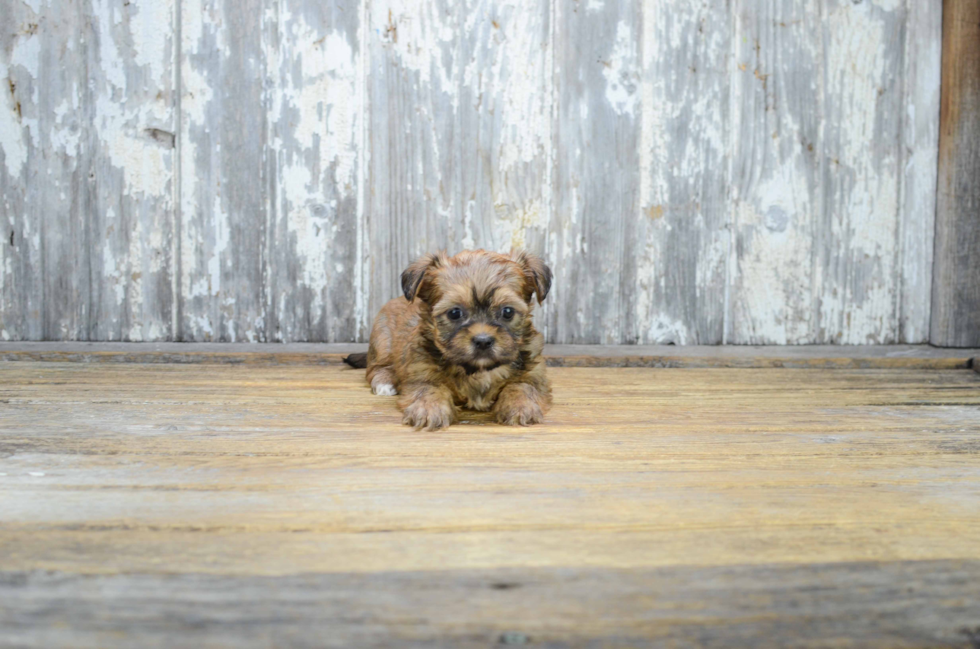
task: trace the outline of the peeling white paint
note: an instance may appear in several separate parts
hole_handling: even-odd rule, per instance
[[[14,178],[18,178],[22,173],[27,160],[28,150],[23,135],[23,128],[18,117],[11,94],[7,92],[0,92],[0,143],[0,147],[8,174]],[[9,78],[10,72],[7,65],[0,61],[0,80]]]
[[[761,180],[750,195],[736,204],[736,220],[743,253],[736,263],[738,295],[735,317],[737,322],[743,323],[738,341],[748,343],[791,344],[808,338],[811,334],[810,260],[814,252],[809,227],[811,213],[810,195],[796,162],[790,161],[773,170],[771,177]]]
[[[602,61],[603,69],[603,75],[606,81],[605,97],[616,113],[633,116],[638,98],[637,94],[639,83],[637,60],[637,46],[630,23],[624,20],[618,23],[616,36],[607,60]]]
[[[96,40],[98,47],[99,69],[109,83],[123,95],[127,92],[127,84],[123,61],[124,61],[117,47],[114,35],[116,22],[112,18],[112,14],[116,6],[111,0],[90,0],[93,14],[92,26],[96,29]]]
[[[397,56],[400,63],[407,69],[419,73],[419,83],[426,85],[432,84],[458,101],[458,95],[455,91],[455,84],[450,71],[439,61],[444,48],[452,46],[456,40],[456,30],[453,24],[454,12],[442,12],[437,2],[417,2],[413,0],[387,0],[383,2],[370,3],[370,29],[373,38],[380,38]]]
[[[565,323],[546,310],[548,332],[568,337],[570,327],[603,341],[702,342],[699,322],[727,269],[731,267],[730,306],[725,307],[734,342],[886,342],[901,328],[917,343],[928,329],[931,220],[936,189],[922,170],[935,168],[940,45],[917,43],[924,5],[895,0],[831,3],[738,3],[729,14],[677,0],[642,0],[639,21],[634,6],[608,0],[582,2],[582,19],[601,24],[605,38],[580,51],[555,48],[573,8],[563,3],[473,0],[465,5],[397,0],[360,4],[356,34],[295,2],[270,3],[257,20],[245,67],[263,77],[265,103],[242,107],[228,97],[231,48],[227,3],[181,0],[182,41],[174,43],[172,1],[89,4],[93,36],[66,39],[66,61],[82,52],[97,63],[83,86],[70,74],[47,86],[42,34],[17,34],[0,78],[31,79],[16,91],[23,115],[18,117],[10,92],[0,92],[0,148],[6,174],[22,184],[25,172],[67,208],[73,199],[67,179],[82,154],[94,155],[100,199],[113,206],[103,217],[118,226],[99,247],[104,275],[99,298],[108,335],[134,340],[166,338],[169,329],[148,315],[158,275],[169,270],[168,210],[180,209],[182,271],[175,284],[185,304],[184,326],[209,338],[263,339],[266,307],[288,336],[304,336],[305,327],[335,328],[331,292],[352,283],[353,317],[363,338],[371,320],[373,274],[390,271],[381,256],[447,246],[541,247],[554,268],[573,269],[585,260],[613,273],[623,259],[597,259],[608,252],[597,208],[621,209],[633,190],[621,253],[636,269],[631,287],[601,275],[594,296],[560,282],[553,290]],[[274,208],[229,214],[236,179],[223,176],[227,144],[216,137],[218,123],[240,110],[269,126],[267,159],[248,161],[275,197]],[[295,265],[295,285],[284,286],[270,266],[261,280],[280,290],[254,311],[234,263],[250,253]],[[369,238],[372,206],[397,203],[411,222],[382,252]],[[179,123],[183,174],[180,205],[173,206],[174,151],[146,134]],[[379,183],[369,155],[390,143],[400,147],[398,183]],[[7,222],[15,224],[26,255],[41,249],[41,236],[20,207],[4,205]],[[561,140],[572,129],[588,130],[613,115],[625,148],[614,152],[593,139],[601,127],[578,139]],[[245,253],[230,249],[233,226],[269,231],[270,249]],[[173,47],[181,48],[181,119],[171,113]],[[597,318],[590,308],[613,290],[621,292],[609,305],[629,304],[636,319],[628,322],[624,310]],[[675,267],[692,258],[688,302],[677,304]],[[564,94],[575,70],[592,76],[577,98]],[[2,282],[22,270],[4,248]],[[371,140],[386,115],[392,143]],[[61,6],[29,0],[41,20]],[[58,322],[50,330],[77,337],[76,322]],[[731,186],[725,200],[700,204],[720,186]],[[37,89],[56,88],[56,100],[41,106]],[[282,320],[306,309],[311,320],[292,326]],[[724,219],[733,220],[737,246],[728,247]],[[23,336],[4,319],[0,338]],[[307,290],[309,303],[289,301]],[[378,100],[367,123],[369,96]],[[631,128],[639,150],[628,151]],[[389,116],[386,101],[404,113]],[[905,33],[905,49],[893,42]]]
[[[358,198],[358,150],[362,96],[358,92],[358,74],[362,67],[353,45],[343,31],[324,31],[322,27],[309,24],[304,16],[290,14],[288,4],[280,6],[278,19],[285,31],[278,50],[267,55],[278,71],[270,118],[279,128],[271,143],[278,162],[279,191],[289,246],[299,270],[296,289],[308,289],[309,301],[305,306],[315,318],[313,326],[320,326],[330,285],[351,270],[331,258],[332,242],[336,240],[341,209],[348,210],[347,202]],[[319,169],[319,176],[312,176],[312,169]]]
[[[131,4],[135,9],[135,15],[130,23],[135,52],[135,61],[138,66],[148,68],[148,76],[153,79],[162,80],[169,74],[172,36],[171,27],[175,0],[149,0]]]
[[[851,278],[829,278],[825,286],[836,286],[836,292],[822,291],[822,326],[835,341],[850,344],[865,344],[871,341],[892,342],[895,336],[896,277],[898,213],[898,159],[873,145],[879,137],[875,129],[884,117],[879,106],[884,87],[886,42],[885,16],[871,10],[870,3],[863,5],[847,4],[828,16],[826,31],[829,37],[827,47],[828,67],[846,71],[830,80],[828,89],[831,99],[848,117],[839,123],[840,134],[832,165],[841,195],[830,205],[833,241],[845,248],[849,263]],[[899,116],[888,116],[898,125]]]

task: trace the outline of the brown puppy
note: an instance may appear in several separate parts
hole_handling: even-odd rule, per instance
[[[404,414],[403,423],[432,431],[456,423],[459,406],[481,411],[492,409],[498,422],[511,425],[527,425],[540,422],[551,403],[551,390],[542,356],[543,336],[534,329],[532,318],[533,294],[540,304],[548,294],[553,276],[549,268],[536,256],[521,252],[510,256],[480,250],[464,251],[450,258],[444,253],[422,257],[402,273],[404,296],[391,300],[382,308],[374,322],[367,359],[367,377],[376,395],[401,395],[398,404]]]

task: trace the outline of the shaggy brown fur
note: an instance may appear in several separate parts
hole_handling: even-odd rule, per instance
[[[510,256],[480,250],[464,251],[450,258],[443,253],[420,258],[401,274],[404,296],[391,300],[382,308],[374,322],[367,359],[367,378],[375,394],[400,394],[398,404],[404,414],[403,423],[432,431],[456,422],[460,406],[481,411],[493,410],[498,422],[511,425],[527,425],[540,422],[552,401],[542,353],[543,336],[534,329],[532,315],[534,294],[540,304],[549,292],[552,276],[550,269],[537,257],[523,252]]]

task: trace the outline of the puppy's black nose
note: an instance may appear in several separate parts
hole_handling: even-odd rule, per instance
[[[482,350],[487,350],[491,348],[494,343],[494,339],[492,336],[485,334],[480,334],[472,338],[473,343],[477,349]]]

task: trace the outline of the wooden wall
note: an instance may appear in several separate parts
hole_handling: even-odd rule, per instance
[[[931,342],[939,346],[980,347],[980,3],[975,0],[944,0],[941,127],[939,157],[938,209],[937,213]]]
[[[34,0],[0,1],[0,339],[295,341],[365,340],[376,308],[398,293],[398,274],[418,253],[438,249],[526,247],[544,255],[555,270],[555,288],[538,321],[551,341],[574,343],[891,343],[929,340],[938,141],[942,0]]]

